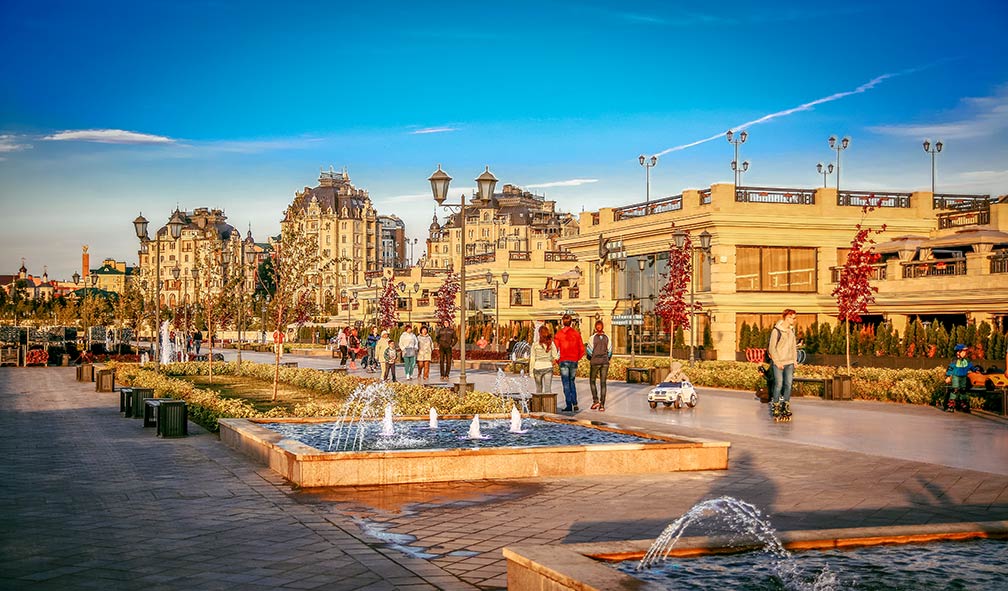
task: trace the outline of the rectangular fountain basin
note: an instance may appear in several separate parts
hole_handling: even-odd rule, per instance
[[[622,541],[556,545],[523,545],[503,548],[503,554],[507,561],[507,589],[547,589],[551,591],[657,590],[662,588],[619,571],[609,563],[641,559],[654,540],[626,540]],[[986,538],[1005,539],[1008,535],[1008,521],[930,524],[901,526],[776,532],[784,548],[792,552],[863,547],[887,544],[901,544]],[[727,538],[720,536],[681,537],[669,555],[679,557],[732,553],[754,549],[758,547],[727,546]]]
[[[676,471],[727,470],[729,442],[673,437],[636,429],[630,430],[596,422],[575,420],[542,413],[533,413],[526,416],[542,420],[634,435],[648,439],[643,443],[620,443],[533,447],[517,447],[466,449],[427,449],[325,452],[267,429],[262,423],[330,423],[334,419],[223,419],[219,421],[221,442],[268,466],[277,473],[302,487],[349,486],[562,476],[663,473]],[[400,420],[428,420],[421,417]]]

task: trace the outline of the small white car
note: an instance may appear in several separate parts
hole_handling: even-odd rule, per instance
[[[648,393],[647,401],[651,409],[655,409],[660,401],[666,407],[674,405],[676,409],[681,408],[685,405],[691,408],[695,407],[698,402],[698,395],[692,383],[688,380],[673,382],[664,382],[660,383]]]

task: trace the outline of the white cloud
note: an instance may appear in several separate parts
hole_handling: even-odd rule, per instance
[[[978,187],[1002,187],[1008,183],[1008,170],[980,170],[978,171],[966,171],[957,173],[953,176],[959,179],[957,185],[961,186]],[[1003,188],[999,190],[1003,191]]]
[[[568,180],[547,182],[527,185],[528,188],[540,188],[563,187],[570,187],[599,182],[599,179],[570,179]]]
[[[998,89],[994,95],[986,97],[966,97],[960,100],[960,104],[945,122],[883,125],[869,128],[873,132],[885,135],[920,138],[929,137],[944,139],[966,139],[993,135],[1008,129],[1008,84]]]
[[[173,144],[178,141],[168,137],[122,130],[116,129],[91,129],[87,130],[66,130],[44,137],[43,140],[58,141],[81,141],[116,144]]]
[[[6,134],[8,135],[0,135],[0,153],[14,152],[32,148],[31,144],[23,144],[17,143],[17,136]]]
[[[441,127],[433,127],[425,128],[414,130],[410,132],[411,135],[443,133],[455,131],[459,129],[454,127],[443,126]]]

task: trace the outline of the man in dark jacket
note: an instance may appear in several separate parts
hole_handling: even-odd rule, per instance
[[[439,348],[439,369],[441,380],[447,380],[449,376],[452,365],[452,350],[454,346],[459,340],[450,322],[446,320],[443,322],[436,335],[436,341]]]

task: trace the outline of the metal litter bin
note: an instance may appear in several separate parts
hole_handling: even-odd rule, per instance
[[[183,437],[188,435],[187,422],[187,406],[185,402],[181,400],[161,399],[157,407],[157,436],[162,437]]]
[[[144,415],[144,398],[154,398],[154,390],[151,388],[132,388],[132,396],[129,404],[130,406],[126,416],[134,418],[138,418],[142,419]]]
[[[124,414],[124,416],[128,416],[131,414],[132,388],[120,388],[120,407],[119,412]]]

